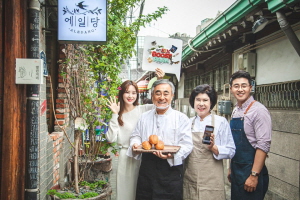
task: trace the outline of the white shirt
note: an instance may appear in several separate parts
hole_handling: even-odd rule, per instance
[[[226,119],[226,118],[216,115],[214,115],[215,122],[214,129],[214,135],[215,145],[218,147],[219,155],[217,155],[213,154],[213,155],[217,160],[226,159],[231,159],[235,154],[235,149],[236,149],[233,138],[229,123]],[[202,120],[204,121],[200,121],[200,117],[196,116],[196,118],[195,123],[192,132],[204,132],[206,124],[207,125],[212,125],[212,117],[213,116],[209,115]],[[192,122],[195,118],[195,117],[191,117],[193,118],[190,118],[190,122],[192,125]]]
[[[143,113],[136,127],[131,135],[130,142],[130,147],[128,148],[127,155],[136,159],[141,159],[141,154],[133,152],[132,149],[133,144],[140,144],[144,141],[148,140],[149,136],[153,134],[158,135],[159,139],[163,141],[165,145],[170,145],[181,146],[180,150],[176,153],[172,159],[167,159],[170,166],[182,165],[184,159],[191,153],[193,146],[190,124],[188,117],[184,114],[176,110],[169,108],[164,115],[160,115],[156,114],[156,110],[154,109],[147,112]]]

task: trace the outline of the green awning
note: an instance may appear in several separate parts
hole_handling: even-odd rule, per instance
[[[231,6],[217,17],[210,25],[205,28],[197,35],[192,39],[191,44],[193,48],[197,48],[201,47],[219,34],[226,30],[228,28],[234,23],[240,20],[252,11],[257,8],[263,3],[267,3],[268,8],[271,12],[275,12],[284,7],[294,3],[300,2],[300,0],[284,0],[286,1],[278,0],[238,0]],[[188,45],[183,49],[182,56],[182,62],[189,58],[193,51]]]

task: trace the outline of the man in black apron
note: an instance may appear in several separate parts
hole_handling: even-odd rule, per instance
[[[236,152],[231,161],[231,168],[229,172],[228,178],[231,183],[231,200],[263,200],[268,188],[269,178],[267,169],[265,165],[265,160],[270,149],[272,127],[270,114],[264,105],[254,100],[250,93],[252,88],[251,83],[251,78],[249,73],[244,71],[237,71],[231,76],[230,85],[231,92],[237,100],[237,104],[232,114],[232,119],[230,123],[234,141],[236,146]]]
[[[130,146],[126,154],[139,160],[142,156],[142,161],[139,172],[137,185],[136,200],[182,200],[183,196],[183,160],[191,153],[193,146],[192,137],[189,118],[184,114],[178,111],[174,110],[170,107],[171,102],[174,95],[174,85],[169,81],[164,79],[154,82],[152,89],[152,100],[156,108],[145,113],[141,117],[131,136],[130,142]],[[163,141],[165,145],[180,146],[178,153],[163,155],[161,151],[151,153],[143,153],[141,157],[132,151],[144,141],[148,139],[151,134],[158,135],[158,138]]]

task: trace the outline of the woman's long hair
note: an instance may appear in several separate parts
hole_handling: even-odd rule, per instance
[[[118,114],[119,115],[118,118],[119,125],[122,126],[124,125],[124,123],[122,119],[122,114],[124,113],[125,107],[125,103],[123,97],[124,94],[128,89],[130,85],[134,86],[135,89],[137,93],[137,97],[134,103],[132,104],[135,106],[140,104],[138,103],[139,97],[139,93],[137,84],[134,81],[128,80],[121,84],[118,96],[120,104],[120,110]]]

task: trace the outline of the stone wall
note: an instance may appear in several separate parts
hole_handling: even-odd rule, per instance
[[[265,199],[288,199],[299,200],[299,180],[300,172],[299,174],[300,164],[299,158],[300,148],[300,122],[300,111],[275,110],[271,110],[272,124],[273,129],[272,136],[272,141],[271,148],[268,159],[265,161],[269,171],[270,179],[269,189],[267,195]]]

